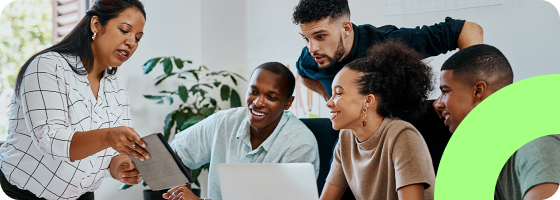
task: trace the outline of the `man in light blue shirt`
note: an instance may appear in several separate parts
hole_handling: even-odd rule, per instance
[[[293,75],[284,65],[274,62],[261,64],[255,69],[251,77],[246,97],[247,101],[247,107],[235,108],[219,111],[189,128],[177,134],[171,145],[186,167],[193,169],[198,168],[204,164],[210,163],[208,186],[208,197],[214,200],[222,200],[218,174],[218,163],[313,163],[317,178],[319,171],[319,158],[317,142],[312,132],[296,117],[288,111],[294,99],[293,94],[295,79]],[[164,197],[170,199],[196,200],[200,199],[192,194],[184,185],[170,190]]]

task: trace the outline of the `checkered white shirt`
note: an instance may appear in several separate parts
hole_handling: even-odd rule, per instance
[[[110,147],[81,160],[71,162],[69,156],[70,144],[75,131],[87,131],[104,128],[122,126],[131,126],[127,93],[122,82],[116,76],[108,75],[105,71],[101,81],[97,100],[93,95],[86,75],[80,75],[74,72],[70,65],[76,66],[83,70],[83,66],[78,57],[51,52],[37,56],[31,63],[25,73],[22,83],[19,96],[12,99],[7,142],[0,147],[0,168],[9,182],[19,188],[30,191],[40,197],[48,199],[76,199],[86,192],[93,191],[98,188],[109,166],[110,160],[118,153]]]

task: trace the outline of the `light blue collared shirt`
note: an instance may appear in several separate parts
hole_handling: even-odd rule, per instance
[[[178,155],[186,166],[192,169],[196,169],[206,163],[210,163],[208,183],[208,197],[214,200],[222,200],[218,174],[218,163],[300,163],[305,162],[314,164],[316,178],[318,176],[319,170],[319,159],[318,146],[315,138],[312,132],[296,117],[290,111],[284,111],[281,119],[277,126],[272,133],[260,146],[253,150],[250,139],[250,127],[249,120],[247,116],[248,109],[244,107],[219,111],[176,135],[172,143]]]

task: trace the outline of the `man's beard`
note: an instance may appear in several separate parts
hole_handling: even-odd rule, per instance
[[[335,52],[334,58],[326,55],[323,56],[326,57],[329,62],[329,64],[323,67],[321,67],[319,68],[325,69],[329,68],[333,66],[341,59],[345,52],[343,43],[343,39],[341,35],[339,44]]]

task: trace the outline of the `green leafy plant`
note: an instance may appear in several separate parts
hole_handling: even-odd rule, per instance
[[[11,98],[18,73],[22,65],[34,54],[52,45],[51,43],[52,33],[52,0],[26,0],[24,1],[14,1],[3,7],[0,16],[0,98],[0,102],[5,101],[9,102]],[[0,120],[0,139],[5,140],[7,136],[8,124],[8,120]],[[9,111],[9,107],[1,107],[0,113],[4,113]]]
[[[239,93],[232,87],[228,84],[232,82],[234,86],[238,86],[238,79],[245,81],[247,80],[238,74],[227,71],[211,71],[205,66],[200,66],[196,68],[191,68],[192,61],[173,57],[159,57],[148,60],[144,65],[143,70],[144,74],[150,73],[156,66],[161,65],[164,73],[156,78],[154,85],[155,87],[171,77],[177,80],[181,80],[182,83],[170,90],[162,90],[156,95],[144,95],[145,98],[155,100],[157,104],[163,104],[167,103],[172,106],[174,102],[179,102],[179,107],[167,115],[164,121],[163,133],[165,139],[168,140],[171,134],[175,134],[195,124],[221,109],[218,104],[218,100],[224,101],[229,101],[231,108],[241,106],[241,101]],[[198,177],[203,170],[209,170],[209,164],[205,164],[199,168],[192,171],[193,178],[195,179],[195,184],[200,187]],[[122,183],[120,189],[125,189],[131,186]],[[219,89],[219,99],[214,98],[212,94],[217,94]],[[145,182],[141,183],[146,186]]]

